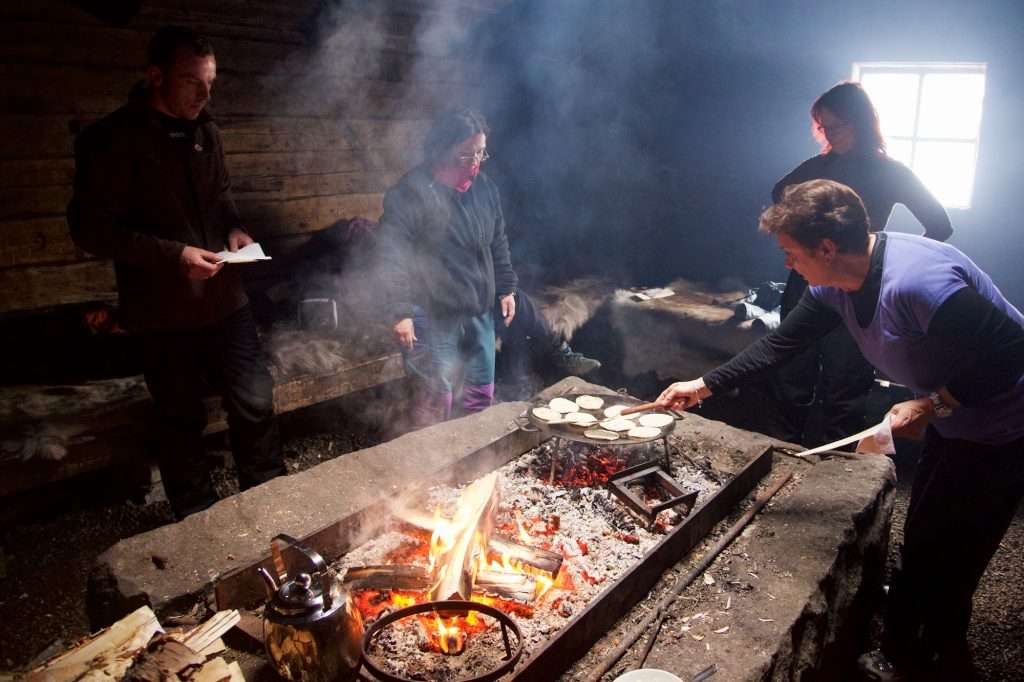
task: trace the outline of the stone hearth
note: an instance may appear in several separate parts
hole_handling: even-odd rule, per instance
[[[715,662],[720,680],[837,679],[863,642],[874,597],[879,593],[895,479],[891,462],[886,457],[840,456],[807,462],[778,454],[772,474],[761,485],[794,470],[795,478],[708,571],[715,583],[699,580],[678,599],[646,664],[667,669],[686,679]],[[504,403],[478,414],[415,432],[375,447],[345,455],[298,474],[280,478],[226,500],[185,520],[117,543],[99,558],[90,587],[90,603],[97,626],[134,606],[148,602],[162,618],[185,611],[203,600],[211,602],[214,578],[265,556],[272,536],[282,532],[301,538],[352,514],[374,514],[406,488],[430,482],[465,482],[483,473],[474,452],[489,449],[489,461],[503,462],[538,444],[538,435],[517,430],[513,420],[527,408],[527,403]],[[688,413],[676,426],[675,436],[724,476],[740,470],[756,450],[775,441]],[[564,679],[588,670],[689,566],[729,523],[727,519],[690,557],[682,557],[648,598],[622,617]],[[550,397],[571,390],[607,393],[607,389],[571,377],[545,391]],[[614,670],[630,667],[643,643],[642,639]],[[257,657],[241,655],[243,663],[255,673],[262,663]]]

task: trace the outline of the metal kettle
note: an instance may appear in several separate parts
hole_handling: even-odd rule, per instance
[[[363,626],[361,615],[351,602],[350,596],[336,577],[328,573],[325,562],[319,554],[288,535],[280,534],[271,541],[271,553],[277,578],[261,567],[258,571],[266,583],[269,598],[264,611],[264,640],[267,653],[281,676],[294,682],[342,682],[355,679],[360,663]],[[282,545],[295,549],[308,560],[310,571],[297,573],[293,579],[288,574],[282,554]]]

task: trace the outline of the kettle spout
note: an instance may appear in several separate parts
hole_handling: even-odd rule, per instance
[[[258,574],[263,578],[267,592],[268,598],[272,599],[278,591],[279,587],[275,579],[265,568],[261,567],[257,569]]]

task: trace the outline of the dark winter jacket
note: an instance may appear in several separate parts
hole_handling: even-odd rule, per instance
[[[420,166],[407,174],[386,193],[379,231],[387,281],[389,310],[394,321],[413,316],[413,306],[421,306],[431,317],[450,317],[479,315],[492,310],[498,297],[513,293],[517,285],[517,277],[512,267],[499,193],[495,185],[481,172],[466,192],[460,193],[434,180],[428,168]]]
[[[199,328],[221,320],[247,303],[238,268],[228,265],[209,280],[198,281],[189,279],[180,263],[180,254],[187,244],[215,252],[226,249],[229,230],[242,227],[232,198],[219,131],[205,109],[194,123],[163,116],[145,103],[144,92],[137,92],[130,103],[82,131],[75,143],[76,169],[73,197],[68,208],[68,219],[74,243],[87,252],[114,260],[124,323],[130,328],[141,331]]]

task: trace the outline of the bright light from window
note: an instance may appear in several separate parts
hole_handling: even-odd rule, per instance
[[[862,83],[877,109],[890,156],[910,167],[944,206],[952,208],[970,208],[972,197],[985,86],[985,64],[886,63],[855,63],[852,78]]]

